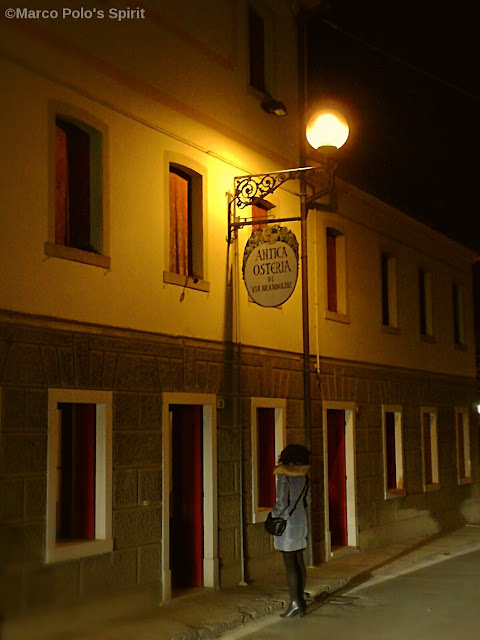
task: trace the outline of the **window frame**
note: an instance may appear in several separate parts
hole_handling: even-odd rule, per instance
[[[424,492],[436,491],[441,488],[440,478],[439,455],[438,418],[438,412],[436,407],[420,407],[420,413],[421,427],[420,431],[421,435],[422,467],[422,472],[423,488]],[[431,416],[429,425],[430,433],[430,459],[432,478],[432,482],[427,482],[426,471],[425,431],[425,424],[424,417],[427,413]]]
[[[275,464],[286,443],[286,400],[275,398],[251,397],[251,436],[252,458],[252,523],[264,522],[268,514],[273,506],[260,508],[258,505],[258,435],[257,412],[257,408],[273,408],[275,411]]]
[[[455,347],[461,349],[465,349],[466,345],[465,332],[465,288],[463,283],[456,280],[454,280],[452,284],[452,303],[453,325],[453,336]]]
[[[471,431],[470,415],[468,409],[464,407],[455,407],[455,427],[457,478],[459,485],[468,484],[472,484],[472,454]],[[459,439],[459,421],[460,416],[462,417],[462,444]],[[463,474],[462,476],[461,462],[463,458]],[[463,446],[463,453],[461,456],[461,443]]]
[[[168,241],[164,243],[165,249],[165,263],[168,267],[163,272],[163,282],[165,283],[205,292],[210,292],[210,284],[207,271],[208,227],[207,192],[207,172],[205,167],[185,156],[176,153],[165,152],[165,192],[164,203],[165,219],[164,234]],[[191,241],[193,274],[181,274],[170,271],[170,179],[171,167],[176,172],[180,172],[190,178],[192,191],[191,200],[191,219],[192,236]]]
[[[112,392],[70,389],[48,389],[48,445],[47,468],[47,504],[45,560],[47,564],[96,555],[113,551],[112,521]],[[60,427],[60,416],[59,403],[67,403],[76,404],[83,403],[96,404],[95,504],[95,540],[56,542],[56,516],[58,445],[58,435]]]
[[[347,283],[346,233],[344,228],[340,225],[327,223],[324,227],[323,238],[323,244],[325,251],[325,318],[331,320],[346,323],[350,323],[350,318],[348,314]],[[329,288],[331,284],[332,275],[329,259],[328,238],[329,236],[334,238],[335,253],[334,257],[335,265],[335,278],[336,310],[329,309]]]
[[[421,339],[428,342],[432,342],[435,340],[434,335],[433,299],[433,279],[431,270],[420,266],[418,269],[418,293],[419,315],[419,333]]]
[[[387,331],[399,333],[398,305],[398,269],[397,258],[391,251],[382,250],[380,255],[381,265],[381,308],[382,328]]]
[[[258,96],[262,96],[273,94],[273,71],[274,67],[273,44],[273,21],[272,17],[261,3],[254,0],[247,3],[245,20],[246,26],[246,41],[247,57],[246,72],[247,84],[249,91]],[[255,14],[263,23],[263,87],[255,86],[252,82],[251,72],[252,64],[252,53],[250,43],[250,13]]]
[[[47,240],[44,244],[44,251],[46,256],[83,263],[109,270],[111,267],[109,221],[109,172],[108,159],[109,131],[105,123],[85,111],[64,103],[50,101],[48,107],[48,167],[49,171],[48,190],[49,198],[48,231]],[[56,146],[56,125],[57,119],[74,125],[91,136],[91,140],[95,139],[95,143],[90,150],[90,178],[94,194],[89,197],[95,201],[93,205],[94,226],[96,237],[96,243],[101,242],[101,251],[98,253],[56,243],[55,232],[56,219],[55,202],[56,176],[55,162]]]
[[[383,447],[384,481],[384,495],[385,499],[389,499],[401,497],[406,495],[405,478],[404,451],[403,420],[403,407],[399,405],[382,405],[382,431]],[[387,419],[387,414],[394,414],[395,450],[395,468],[396,488],[388,488],[388,458]]]

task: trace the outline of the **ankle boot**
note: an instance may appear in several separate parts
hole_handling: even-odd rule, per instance
[[[307,601],[303,600],[299,602],[299,607],[298,616],[301,618],[305,616],[306,614],[306,602]]]
[[[288,607],[284,613],[280,614],[280,617],[284,618],[288,618],[293,617],[300,613],[301,609],[300,603],[297,601],[291,601]]]

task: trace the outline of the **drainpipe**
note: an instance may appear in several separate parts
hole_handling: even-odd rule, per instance
[[[242,430],[242,391],[241,374],[242,358],[241,327],[240,322],[241,318],[240,301],[239,250],[238,230],[234,231],[234,250],[232,279],[233,283],[233,292],[232,299],[235,328],[234,340],[237,348],[236,351],[237,358],[236,371],[236,401],[234,407],[234,428],[237,429],[239,454],[238,459],[239,469],[238,473],[239,483],[239,535],[240,557],[240,577],[239,586],[248,586],[245,579],[246,573],[246,563],[243,508],[243,453]],[[231,210],[232,202],[228,203],[230,208],[229,221],[232,214]]]
[[[317,216],[314,216],[313,228],[314,238],[313,242],[314,258],[314,296],[315,318],[315,341],[316,363],[316,372],[318,377],[320,370],[320,339],[319,316],[319,297],[318,274],[318,247],[317,224]]]

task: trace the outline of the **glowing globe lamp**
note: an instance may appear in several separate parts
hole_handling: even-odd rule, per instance
[[[349,126],[344,116],[340,113],[334,110],[328,109],[323,109],[312,116],[307,125],[306,137],[310,145],[315,149],[321,150],[327,148],[339,148],[343,146],[348,138],[349,134]]]

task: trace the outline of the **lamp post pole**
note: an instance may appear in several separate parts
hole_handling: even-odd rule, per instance
[[[308,243],[307,221],[309,206],[307,199],[307,181],[303,174],[300,180],[300,213],[301,235],[301,263],[302,285],[302,326],[303,348],[303,418],[305,446],[312,452],[311,423],[311,397],[310,374],[310,327],[309,304]],[[305,15],[302,10],[298,16],[298,59],[299,93],[299,165],[304,167],[306,158],[305,147],[306,113],[308,96],[307,95],[307,44]],[[311,505],[307,510],[307,515],[309,523],[307,541],[307,561],[309,567],[314,565],[313,553]]]
[[[300,210],[301,238],[301,263],[302,285],[302,321],[303,343],[303,384],[304,406],[304,414],[303,418],[304,428],[305,445],[311,452],[311,398],[310,375],[310,336],[309,307],[309,293],[308,270],[307,222],[308,208],[305,190],[306,186],[305,180],[301,179]],[[308,565],[313,567],[313,549],[311,531],[311,526],[309,526],[309,534],[307,540],[307,549]],[[310,522],[311,520],[310,507],[308,515]]]

